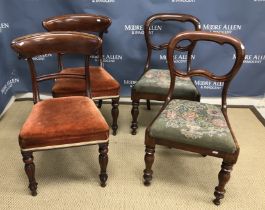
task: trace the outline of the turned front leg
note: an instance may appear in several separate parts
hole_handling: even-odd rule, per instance
[[[106,170],[108,162],[108,143],[104,143],[106,144],[99,144],[99,154],[100,152],[99,156],[100,172],[99,177],[101,182],[101,186],[104,187],[106,186],[106,182],[108,178],[108,176],[106,172]]]
[[[29,186],[28,186],[31,191],[32,196],[36,196],[37,194],[37,183],[35,179],[35,166],[33,162],[33,157],[32,152],[21,152],[21,153],[23,157],[23,162],[25,163],[25,167],[24,168],[28,178],[29,182]]]
[[[233,165],[234,164],[223,161],[221,166],[221,170],[218,175],[219,183],[217,187],[215,187],[215,191],[214,194],[216,198],[213,201],[215,205],[220,205],[220,200],[224,198],[225,190],[225,186],[229,180],[230,178],[230,174],[232,170]]]
[[[116,99],[112,99],[112,112],[111,110],[113,121],[112,125],[113,135],[116,135],[118,127],[117,120],[118,122],[119,108],[118,110],[119,102],[119,98],[114,98]]]
[[[155,147],[146,146],[145,153],[145,157],[144,157],[146,168],[145,168],[143,177],[144,179],[144,185],[149,186],[152,179],[152,175],[153,173],[152,169],[151,169],[154,162],[154,159]]]
[[[136,131],[138,127],[137,123],[137,119],[139,114],[139,100],[133,100],[132,103],[132,108],[131,112],[132,118],[132,122],[131,126],[132,130],[132,135],[135,135],[136,133]]]

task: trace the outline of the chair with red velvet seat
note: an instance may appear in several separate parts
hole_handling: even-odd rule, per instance
[[[214,192],[215,198],[213,202],[218,206],[221,200],[224,196],[225,192],[224,188],[230,177],[230,173],[234,164],[236,163],[239,153],[239,146],[235,137],[228,119],[226,99],[228,88],[230,83],[239,70],[244,59],[245,52],[243,44],[237,39],[231,36],[216,33],[204,32],[186,32],[179,34],[172,39],[169,44],[167,53],[168,65],[170,72],[171,79],[170,88],[166,101],[158,114],[146,130],[145,141],[146,148],[145,161],[146,167],[144,171],[144,181],[145,185],[150,185],[153,172],[151,168],[154,161],[155,145],[162,145],[174,148],[220,158],[224,159],[218,176],[219,183]],[[204,42],[213,44],[216,43],[220,45],[230,45],[235,52],[236,58],[232,67],[228,72],[224,72],[217,75],[212,71],[201,68],[191,68],[187,73],[179,70],[174,64],[173,59],[175,48],[182,40],[187,40],[191,42]],[[176,77],[191,77],[196,76],[205,77],[213,81],[219,82],[223,82],[222,97],[222,102],[221,107],[214,105],[199,102],[173,98],[175,81]]]
[[[101,46],[96,54],[98,55],[98,66],[91,66],[90,70],[91,90],[92,100],[98,100],[98,107],[100,108],[102,104],[102,100],[107,99],[112,99],[112,111],[111,111],[113,120],[112,125],[113,135],[117,135],[116,134],[118,127],[117,121],[119,112],[118,108],[119,104],[120,85],[118,81],[113,78],[104,67],[103,51]],[[42,22],[44,28],[48,31],[78,31],[83,32],[96,33],[99,37],[103,39],[103,34],[107,32],[107,30],[111,24],[111,19],[105,16],[90,14],[69,14],[67,15],[58,16],[52,17],[47,19]],[[58,79],[55,83],[52,91],[53,97],[72,96],[77,96],[85,94],[85,83],[77,81],[73,79]],[[59,71],[62,73],[78,73],[76,74],[84,73],[84,68],[78,67],[64,68],[62,60],[62,54],[58,54],[58,61]]]
[[[106,185],[107,177],[106,169],[108,161],[108,157],[109,127],[104,118],[101,114],[94,102],[90,97],[89,64],[90,55],[100,48],[102,41],[98,36],[77,32],[55,32],[51,33],[45,33],[33,34],[26,36],[20,37],[12,41],[11,48],[18,53],[19,57],[27,60],[31,74],[34,105],[30,114],[21,129],[19,136],[19,143],[25,166],[25,171],[29,180],[29,187],[33,196],[37,195],[37,183],[35,179],[35,166],[33,162],[33,152],[38,151],[89,145],[99,145],[100,180],[103,187]],[[55,54],[59,53],[76,54],[84,58],[84,74],[63,74],[59,73],[43,74],[36,70],[34,62],[32,58],[39,55],[48,54],[48,53]],[[80,81],[84,79],[86,86],[86,96],[77,96],[54,98],[44,100],[40,100],[39,83],[48,80],[53,80],[60,78],[72,78]]]
[[[156,52],[166,50],[168,43],[156,44],[152,41],[151,34],[151,30],[157,21],[181,23],[185,24],[191,23],[194,28],[194,30],[199,31],[201,30],[201,25],[199,20],[195,17],[190,15],[185,14],[163,13],[159,13],[161,14],[156,14],[149,17],[146,19],[144,27],[144,32],[147,49],[147,57],[145,66],[144,71],[140,78],[136,83],[132,89],[131,92],[132,108],[131,112],[132,116],[132,121],[131,125],[132,133],[134,136],[138,127],[138,123],[137,121],[139,113],[139,103],[141,99],[147,99],[147,109],[151,110],[150,105],[150,100],[165,101],[166,97],[170,84],[170,77],[168,69],[161,69],[161,66],[155,67],[155,68],[151,66],[152,60],[152,55]],[[201,96],[192,81],[188,78],[177,78],[175,87],[174,96],[176,98],[199,101]],[[188,72],[192,56],[191,52],[195,45],[195,43],[183,47],[179,46],[178,49],[179,51],[187,53],[187,70]]]

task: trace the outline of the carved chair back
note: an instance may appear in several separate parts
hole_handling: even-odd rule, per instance
[[[78,32],[49,32],[45,33],[32,34],[27,36],[20,37],[12,41],[11,46],[18,54],[20,58],[26,59],[28,63],[31,74],[32,83],[33,99],[34,103],[40,102],[39,87],[39,82],[60,78],[64,78],[85,79],[86,83],[86,90],[87,96],[90,96],[89,68],[89,60],[91,55],[100,48],[102,44],[102,40],[97,36],[90,34]],[[77,74],[64,74],[54,73],[42,75],[37,75],[36,69],[34,64],[33,57],[49,53],[52,54],[79,54],[84,56],[85,75]]]
[[[226,116],[226,107],[227,109],[226,101],[227,93],[229,85],[232,80],[239,70],[243,62],[245,54],[245,50],[244,46],[240,40],[231,36],[223,34],[218,33],[204,32],[200,32],[194,31],[196,32],[184,32],[179,34],[172,38],[168,46],[167,54],[168,62],[168,66],[170,71],[171,79],[170,89],[167,97],[167,101],[171,99],[174,88],[176,76],[181,77],[189,77],[198,76],[205,77],[213,81],[222,82],[224,83],[222,90],[222,105],[221,109]],[[235,59],[234,63],[232,67],[229,71],[224,74],[215,75],[212,70],[204,69],[194,69],[191,67],[188,72],[182,71],[176,68],[173,57],[177,44],[184,40],[188,40],[191,44],[195,42],[199,43],[201,41],[213,42],[222,45],[227,44],[231,46],[235,51]]]
[[[112,22],[110,18],[106,16],[97,15],[91,14],[69,14],[67,15],[57,16],[49,18],[43,21],[42,24],[45,29],[50,32],[53,31],[74,31],[90,33],[96,33],[102,40],[104,35],[102,34],[107,33],[108,29]],[[99,65],[103,67],[103,51],[102,46],[101,46],[98,51],[99,59]],[[59,69],[62,70],[61,54],[58,54]]]
[[[166,22],[166,21],[187,23],[191,23],[196,31],[200,31],[201,29],[201,25],[199,20],[195,17],[191,15],[184,14],[164,13],[161,13],[150,16],[145,22],[144,27],[145,42],[146,40],[147,50],[148,51],[145,69],[144,71],[147,71],[150,67],[151,59],[153,50],[162,50],[167,49],[168,45],[168,41],[167,43],[158,44],[155,44],[152,42],[150,30],[155,22],[156,21],[161,21]],[[196,42],[194,42],[190,44],[185,46],[176,46],[176,49],[180,51],[184,51],[188,52],[187,57],[187,71],[189,68],[189,64],[191,60],[191,56],[192,56],[191,52],[195,46]]]

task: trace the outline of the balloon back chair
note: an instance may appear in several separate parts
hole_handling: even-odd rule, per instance
[[[220,201],[224,196],[225,192],[224,188],[230,177],[230,173],[234,164],[236,163],[239,153],[239,146],[235,137],[228,119],[226,98],[229,85],[232,80],[240,68],[244,59],[245,50],[243,44],[237,39],[227,35],[207,32],[185,32],[177,35],[170,41],[167,52],[168,60],[168,66],[170,70],[171,81],[170,88],[167,98],[159,113],[146,130],[145,141],[146,148],[145,159],[146,167],[144,171],[144,184],[149,186],[153,172],[151,168],[154,161],[155,145],[162,145],[188,151],[211,156],[223,159],[221,170],[218,175],[219,183],[214,192],[215,198],[213,201],[216,205],[220,205]],[[211,71],[202,68],[197,70],[192,68],[187,73],[176,68],[173,59],[175,49],[178,43],[184,40],[188,40],[192,43],[197,42],[216,43],[222,45],[227,44],[233,47],[236,57],[233,65],[229,72],[222,75],[216,75]],[[205,77],[213,81],[223,82],[222,97],[221,107],[215,105],[192,101],[173,98],[175,81],[176,77],[191,77],[196,76]]]
[[[195,17],[190,15],[184,14],[178,14],[163,13],[150,16],[145,22],[144,27],[144,32],[147,49],[147,57],[145,66],[144,71],[140,78],[136,83],[132,89],[131,92],[132,108],[131,112],[132,116],[132,121],[131,125],[132,133],[134,136],[138,127],[137,119],[139,114],[139,103],[140,99],[147,99],[147,109],[150,110],[150,100],[165,101],[170,84],[170,74],[168,69],[163,69],[151,68],[152,54],[155,51],[159,51],[166,50],[168,43],[156,44],[153,43],[151,37],[151,31],[152,27],[156,21],[171,22],[187,23],[191,23],[196,31],[201,31],[201,26],[200,21]],[[177,77],[174,92],[174,97],[177,98],[191,100],[200,101],[200,95],[193,82],[193,81],[188,78]],[[180,51],[187,53],[187,71],[188,71],[192,56],[192,51],[195,46],[195,42],[189,45],[183,47],[179,46],[176,48]]]
[[[17,52],[20,58],[26,59],[31,73],[33,96],[34,105],[30,114],[21,129],[19,135],[19,143],[25,166],[25,171],[29,180],[29,187],[33,196],[37,195],[37,183],[35,179],[35,166],[33,160],[33,152],[38,151],[89,145],[99,145],[99,161],[101,170],[99,175],[102,187],[106,185],[107,177],[106,169],[108,161],[108,149],[109,129],[108,125],[98,109],[94,102],[90,97],[89,64],[89,58],[92,53],[100,48],[102,41],[99,37],[85,33],[73,32],[56,32],[52,33],[41,33],[20,37],[12,41],[11,46],[15,52]],[[84,74],[64,74],[60,73],[42,74],[36,70],[33,57],[49,53],[60,54],[64,53],[71,54],[77,54],[84,58]],[[39,87],[39,83],[48,80],[53,80],[60,78],[73,78],[77,80],[84,80],[86,85],[86,96],[78,96],[55,98],[40,100]]]
[[[116,134],[118,127],[117,121],[119,113],[118,104],[119,106],[119,98],[120,86],[119,82],[114,79],[108,72],[104,67],[103,50],[101,45],[96,54],[98,55],[98,66],[90,66],[91,94],[93,100],[98,100],[98,107],[100,108],[102,104],[103,99],[112,99],[112,111],[111,111],[113,120],[112,125],[113,135],[117,135]],[[103,40],[103,34],[107,32],[107,30],[111,24],[111,20],[109,17],[97,15],[89,14],[69,14],[67,15],[57,16],[49,18],[43,21],[42,24],[45,29],[50,32],[53,31],[74,31],[95,33]],[[52,90],[53,97],[72,96],[76,96],[85,95],[85,84],[86,83],[67,78],[56,80]],[[58,64],[59,72],[64,73],[84,73],[84,68],[80,67],[64,68],[62,60],[62,54],[58,54]]]

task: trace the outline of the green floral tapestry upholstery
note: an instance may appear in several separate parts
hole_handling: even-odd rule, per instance
[[[209,104],[204,104],[199,102],[193,101],[173,99],[155,121],[151,127],[150,132],[150,136],[153,137],[165,139],[188,145],[198,146],[211,149],[215,151],[221,151],[229,153],[233,153],[236,149],[235,144],[225,119],[221,111],[217,106]]]
[[[142,76],[140,80],[136,82],[135,86],[132,88],[134,88],[136,92],[147,93],[151,93],[163,95],[167,95],[170,84],[170,75],[169,70],[155,69],[151,69],[148,71]],[[199,96],[199,93],[196,88],[192,82],[190,78],[181,78],[177,77],[176,80],[174,92],[174,97],[177,98],[181,98],[191,100],[193,100]]]

